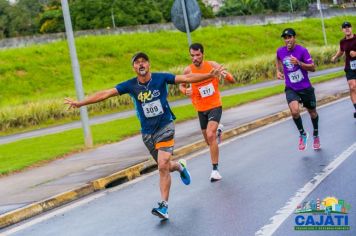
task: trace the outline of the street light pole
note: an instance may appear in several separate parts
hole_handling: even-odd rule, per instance
[[[189,47],[192,43],[190,32],[189,24],[187,15],[186,8],[185,0],[181,0],[181,2],[183,13],[184,20],[188,41]]]
[[[115,0],[113,0],[112,4],[111,5],[111,15],[113,28],[115,29],[116,27],[114,15],[113,7]]]
[[[290,0],[291,13],[292,12],[293,14],[293,7],[292,0]]]
[[[74,40],[73,32],[68,3],[67,0],[61,0],[63,16],[64,18],[67,40],[70,52],[72,69],[73,75],[74,75],[76,92],[77,96],[77,100],[80,101],[84,99],[84,95],[80,70],[79,64],[76,51]],[[80,114],[82,123],[82,127],[84,132],[85,146],[88,147],[92,147],[93,145],[92,137],[89,125],[89,120],[86,106],[82,106],[84,107],[80,107]]]
[[[320,12],[322,26],[322,30],[324,39],[325,46],[327,46],[327,41],[326,34],[325,30],[324,21],[322,10],[320,2],[320,0],[317,0],[317,7]]]

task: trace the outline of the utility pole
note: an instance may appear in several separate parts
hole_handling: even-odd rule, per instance
[[[293,14],[293,7],[292,0],[290,0],[291,13],[292,12]]]
[[[72,26],[70,15],[69,8],[67,0],[61,0],[63,16],[64,18],[67,40],[70,52],[71,61],[73,76],[74,74],[76,92],[77,96],[77,100],[80,101],[84,99],[84,95],[81,76],[79,63],[78,60],[75,45]],[[89,121],[88,114],[86,106],[82,106],[84,107],[80,107],[80,114],[81,118],[82,126],[84,133],[85,147],[93,147],[93,142],[92,137],[89,125]]]
[[[320,0],[317,0],[317,7],[320,12],[322,26],[322,30],[324,39],[325,46],[327,46],[327,41],[326,34],[325,30],[324,21],[322,10],[321,3],[320,5]]]
[[[188,48],[192,43],[192,42],[191,38],[189,25],[187,13],[186,8],[185,0],[181,0],[181,2],[183,13],[185,25],[187,37],[188,39],[188,45],[189,43]]]
[[[113,28],[115,29],[116,27],[114,15],[113,6],[115,2],[115,0],[113,0],[112,4],[111,5],[111,15]]]

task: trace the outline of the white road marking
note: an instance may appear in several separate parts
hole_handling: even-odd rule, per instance
[[[109,192],[114,192],[136,183],[158,173],[158,170],[145,174],[133,180],[117,186],[106,190],[102,192],[94,193],[94,194],[76,201],[72,203],[67,203],[70,204],[53,210],[49,212],[24,222],[24,223],[19,222],[19,225],[10,227],[7,231],[0,233],[0,236],[5,236],[13,234],[37,224],[64,213],[88,203],[97,199],[105,196]],[[276,122],[269,124],[235,137],[222,142],[219,146],[224,146],[238,139],[240,139],[277,125],[291,119],[291,117],[287,117]],[[186,156],[185,159],[188,160],[198,156],[209,152],[209,148],[206,148]],[[350,98],[344,98],[318,107],[320,108],[331,105],[335,103],[340,102]],[[308,111],[304,111],[302,114],[306,113]],[[270,235],[268,234],[260,234],[263,235]],[[356,143],[353,145],[356,146]]]
[[[273,234],[289,216],[293,213],[296,208],[298,204],[302,203],[303,200],[328,176],[349,157],[350,157],[352,153],[356,151],[356,141],[342,153],[337,157],[326,167],[318,174],[300,189],[296,193],[285,205],[285,206],[279,209],[276,213],[276,215],[269,219],[271,223],[264,226],[259,230],[254,235],[261,236],[268,236]]]

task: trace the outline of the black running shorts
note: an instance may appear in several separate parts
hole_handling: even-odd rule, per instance
[[[206,129],[209,121],[215,121],[218,123],[219,123],[222,115],[222,106],[214,108],[213,109],[201,112],[199,110],[198,115],[200,123],[201,129],[204,130]]]
[[[287,87],[285,90],[286,97],[288,104],[293,101],[298,101],[298,102],[303,104],[303,106],[309,109],[315,109],[316,107],[316,99],[314,89],[315,88],[311,87],[301,90],[296,91],[292,89]]]
[[[356,70],[348,69],[345,70],[347,80],[349,80],[356,79]]]

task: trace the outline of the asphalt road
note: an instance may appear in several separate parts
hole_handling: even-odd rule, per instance
[[[69,123],[52,127],[44,128],[26,132],[20,133],[4,136],[0,136],[0,145],[24,139],[57,133],[81,127],[81,122],[79,121]],[[275,85],[284,83],[284,81],[278,80],[269,80],[271,81],[261,82],[261,83],[234,88],[228,90],[222,91],[222,96],[231,95],[254,90],[259,89],[265,87],[270,87]],[[128,111],[125,111],[106,115],[91,117],[89,121],[91,125],[99,124],[119,119],[127,118],[127,117],[136,115],[136,113],[133,109]],[[314,72],[309,72],[310,78],[318,76],[336,72],[342,70],[344,67],[335,67],[337,68],[332,68]],[[191,103],[190,99],[183,99],[171,102],[170,103],[171,107],[186,105]]]
[[[310,138],[308,150],[302,152],[297,150],[298,135],[293,122],[289,119],[277,123],[243,136],[228,140],[221,145],[220,171],[224,180],[210,184],[209,177],[211,168],[206,150],[200,153],[187,157],[190,171],[193,179],[190,186],[183,186],[177,173],[173,173],[171,194],[169,205],[170,220],[162,222],[149,212],[159,199],[157,170],[134,181],[90,196],[74,203],[7,229],[4,235],[67,235],[205,235],[274,235],[356,235],[356,190],[354,182],[356,175],[354,168],[356,164],[356,121],[350,117],[351,104],[348,98],[319,109],[320,121],[320,134],[322,146],[321,151],[313,151]],[[308,231],[302,232],[294,230],[296,214],[292,214],[300,202],[319,198],[323,199],[328,196],[333,196],[350,204],[351,208],[348,215],[351,231]],[[304,113],[303,118],[306,129],[312,131],[309,115]]]

